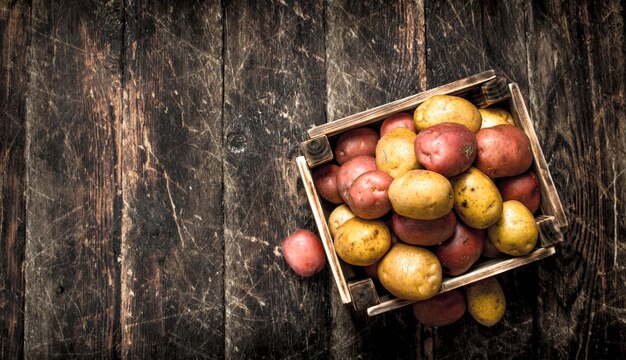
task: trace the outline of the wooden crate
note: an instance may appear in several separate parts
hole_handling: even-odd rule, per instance
[[[329,230],[327,219],[332,207],[318,196],[312,180],[312,169],[333,160],[331,144],[336,137],[349,130],[365,126],[374,126],[390,115],[399,112],[413,112],[417,106],[433,95],[444,94],[460,96],[466,98],[480,108],[496,105],[510,111],[518,127],[529,136],[534,157],[533,168],[539,179],[541,195],[541,208],[536,219],[540,235],[536,248],[526,256],[490,260],[475,264],[467,273],[456,277],[444,277],[440,292],[445,292],[512,269],[543,259],[555,253],[554,245],[563,241],[563,232],[567,226],[567,220],[522,96],[517,84],[508,82],[504,77],[497,76],[493,70],[484,72],[356,114],[312,128],[308,131],[309,139],[300,145],[304,156],[299,156],[296,161],[325,251],[330,268],[344,304],[352,304],[356,310],[367,310],[368,315],[372,316],[410,304],[415,301],[399,299],[386,292],[378,291],[372,279],[359,273],[352,266],[345,263],[337,256]]]

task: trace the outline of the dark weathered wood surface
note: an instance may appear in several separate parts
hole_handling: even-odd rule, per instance
[[[626,162],[624,10],[622,1],[429,1],[184,1],[172,3],[142,0],[80,2],[3,0],[0,9],[0,358],[431,358],[574,358],[611,359],[626,358],[625,183]],[[504,321],[489,329],[477,324],[468,316],[452,326],[435,329],[418,325],[407,307],[372,318],[343,307],[328,269],[307,280],[291,273],[280,254],[280,240],[298,227],[313,228],[311,213],[294,162],[309,128],[492,68],[519,83],[571,224],[555,256],[498,277],[506,288],[508,306]]]

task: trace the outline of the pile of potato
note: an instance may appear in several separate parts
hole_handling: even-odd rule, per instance
[[[314,182],[319,195],[328,202],[338,205],[330,215],[328,221],[336,252],[346,263],[362,267],[387,290],[399,298],[419,301],[414,305],[414,312],[419,321],[429,325],[444,325],[458,320],[468,308],[471,315],[482,324],[490,326],[498,322],[504,313],[505,300],[500,284],[493,278],[472,284],[463,291],[455,290],[438,295],[444,275],[457,276],[467,272],[480,257],[522,256],[533,250],[539,236],[533,213],[539,208],[540,194],[537,176],[530,169],[533,159],[529,137],[516,127],[510,114],[502,109],[479,109],[461,97],[437,95],[422,103],[413,114],[399,113],[387,118],[378,129],[366,127],[348,131],[337,139],[334,149],[336,164],[326,164],[314,170]]]

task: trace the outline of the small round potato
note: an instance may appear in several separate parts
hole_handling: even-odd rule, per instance
[[[515,126],[515,123],[510,113],[504,109],[496,108],[487,108],[485,109],[479,109],[482,119],[481,129],[503,124],[507,124]]]
[[[412,300],[424,300],[434,296],[439,292],[442,281],[442,272],[440,263],[436,256],[431,252],[423,248],[400,243],[398,243],[391,248],[381,261],[378,268],[378,276],[381,283],[387,290],[398,298]]]
[[[466,311],[466,301],[463,292],[459,289],[455,289],[439,294],[429,299],[417,302],[413,304],[413,313],[417,320],[424,325],[429,326],[443,326],[451,324],[462,318]]]
[[[327,164],[315,169],[313,176],[314,185],[319,195],[324,199],[334,204],[341,204],[343,201],[337,189],[337,174],[340,167],[334,164]]]
[[[309,277],[320,271],[325,265],[326,259],[324,250],[321,241],[311,230],[299,229],[297,231],[286,238],[282,241],[281,246],[283,256],[290,267],[299,275],[305,277]]]
[[[339,257],[349,264],[359,266],[365,266],[373,264],[382,258],[389,249],[391,245],[391,235],[389,230],[383,222],[378,220],[367,220],[355,217],[345,222],[338,230],[334,241],[335,249]]]
[[[370,156],[358,156],[352,159],[351,159],[340,167],[337,173],[337,177],[336,182],[338,191],[343,200],[349,205],[350,205],[349,189],[355,180],[361,175],[369,171],[376,170],[376,160]]]
[[[359,176],[350,187],[349,194],[351,201],[350,207],[356,215],[364,219],[375,219],[383,216],[391,210],[391,204],[388,197],[388,190],[393,178],[386,173],[380,170],[374,170],[365,173]]]
[[[538,228],[532,214],[528,208],[518,201],[511,200],[504,202],[503,206],[502,215],[498,221],[488,229],[488,236],[498,250],[506,254],[516,256],[520,256],[528,254],[535,246],[538,239]]]
[[[370,128],[359,128],[348,131],[340,136],[335,146],[335,157],[337,162],[341,165],[358,156],[374,156],[375,154],[376,146],[380,138],[377,132]]]
[[[334,209],[329,216],[328,220],[329,230],[334,239],[337,229],[342,225],[348,220],[356,216],[346,204],[342,204]]]
[[[442,217],[432,220],[419,220],[410,218],[394,213],[392,217],[392,227],[394,232],[403,242],[414,245],[425,246],[431,246],[436,245],[444,241],[454,234],[457,222],[453,210]]]
[[[406,128],[410,130],[415,133],[417,132],[414,123],[412,114],[401,112],[390,116],[385,120],[383,122],[380,129],[380,136],[382,137],[388,133],[393,129],[401,127]]]
[[[446,177],[451,177],[459,174],[468,169],[474,161],[477,151],[477,145],[476,136],[466,126],[456,123],[446,122],[431,126],[421,131],[415,138],[415,150],[418,162],[426,169],[436,172]]]
[[[454,197],[451,184],[446,178],[439,174],[428,170],[411,170],[396,179],[390,185],[388,193],[393,209],[399,214],[411,218],[421,220],[432,220],[437,219],[447,214],[452,210],[454,203]]]
[[[475,166],[490,178],[505,177],[518,175],[528,170],[534,160],[529,138],[523,131],[516,127],[509,125],[498,125],[490,128],[481,129],[476,135],[478,146],[478,152],[476,158]]]
[[[444,122],[451,122],[463,124],[471,131],[476,134],[480,129],[482,120],[481,115],[477,108],[469,101],[460,97],[447,95],[434,95],[418,106],[414,113],[414,120],[416,128],[420,131],[430,126]]]
[[[493,276],[474,283],[470,284],[465,287],[466,291],[467,307],[469,313],[479,323],[486,326],[492,326],[498,323],[502,318],[505,312],[506,306],[506,299],[502,288],[499,283]]]
[[[407,128],[397,128],[392,130],[380,139],[376,147],[376,164],[378,169],[384,171],[394,178],[396,178],[411,170],[420,168],[417,160],[414,148],[414,143],[416,134]]]
[[[466,172],[452,179],[454,194],[454,209],[464,223],[471,227],[478,229],[483,229],[487,228],[496,222],[500,217],[502,213],[502,201],[501,196],[492,180],[476,168],[470,167]]]
[[[520,201],[522,203],[533,213],[537,211],[540,205],[541,196],[538,178],[532,170],[530,170],[518,176],[497,179],[496,184],[502,196],[503,201],[514,200]]]

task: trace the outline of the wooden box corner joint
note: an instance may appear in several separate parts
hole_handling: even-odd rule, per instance
[[[320,165],[333,160],[334,156],[327,136],[321,135],[312,138],[308,140],[301,143],[301,149],[309,167]]]
[[[380,300],[374,284],[371,278],[366,279],[357,281],[353,283],[349,283],[348,285],[354,309],[358,311],[367,309],[372,306],[380,303]]]

